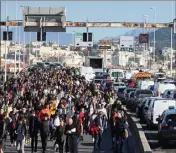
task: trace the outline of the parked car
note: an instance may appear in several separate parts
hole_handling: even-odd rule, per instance
[[[165,146],[170,142],[168,141],[176,141],[176,109],[171,109],[173,108],[169,109],[168,109],[163,112],[162,115],[157,118],[156,117],[156,121],[158,122],[158,138],[160,145]]]

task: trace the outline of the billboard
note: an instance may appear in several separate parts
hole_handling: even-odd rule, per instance
[[[78,47],[88,47],[93,46],[93,40],[90,42],[83,42],[83,33],[75,33],[75,46]]]
[[[101,40],[98,42],[102,45],[111,45],[111,41],[109,40]]]
[[[125,48],[133,48],[134,44],[134,36],[120,36],[120,46],[124,47]]]

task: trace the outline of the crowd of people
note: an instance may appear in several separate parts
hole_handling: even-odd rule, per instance
[[[0,90],[0,94],[1,98],[0,103],[0,139],[2,151],[3,151],[6,145],[6,139],[10,137],[11,146],[16,146],[17,152],[20,153],[24,153],[27,140],[30,140],[31,149],[32,153],[37,152],[38,148],[39,137],[41,137],[42,149],[43,153],[46,153],[48,145],[47,144],[50,140],[54,141],[53,146],[55,150],[61,153],[67,152],[74,153],[78,153],[78,148],[79,142],[84,140],[84,135],[88,134],[92,136],[92,140],[94,145],[94,149],[98,150],[101,149],[101,144],[104,132],[111,131],[112,135],[113,148],[115,153],[122,151],[123,141],[127,139],[130,134],[125,114],[123,112],[123,108],[112,86],[110,85],[105,88],[100,87],[92,82],[87,82],[84,77],[78,75],[78,70],[74,68],[64,67],[65,68],[49,69],[44,69],[36,68],[21,72],[18,77],[9,79]]]

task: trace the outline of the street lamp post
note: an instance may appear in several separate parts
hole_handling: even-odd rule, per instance
[[[148,60],[146,55],[147,49],[147,44],[145,42],[145,46],[144,49],[145,47],[143,55],[145,61],[145,65],[147,68],[148,62],[147,60]],[[148,24],[148,15],[143,15],[144,19],[144,34],[148,33],[147,32],[147,28],[145,26],[147,22]]]
[[[173,64],[173,30],[171,26],[171,56],[170,54],[171,58],[170,56],[170,64],[171,62],[170,66],[170,70],[171,76],[172,78]],[[172,16],[171,14],[172,21],[174,17],[174,2],[172,2],[172,7],[171,5],[172,9],[171,7],[171,12]]]
[[[154,63],[156,61],[156,57],[154,56],[156,56],[155,52],[156,46],[155,47],[156,43],[156,42],[155,38],[156,40],[156,35],[155,31],[156,29],[154,27],[154,43],[153,48],[154,46],[154,53],[153,51],[154,57]],[[151,7],[153,8],[149,8],[154,11],[154,22],[156,25],[156,8],[155,7]]]
[[[15,55],[14,64],[14,75],[16,78],[16,46],[15,48],[15,53],[14,57]],[[15,30],[16,28],[15,37],[15,47],[17,43],[17,25],[16,27]],[[18,17],[17,12],[17,0],[16,3],[16,21],[17,19],[17,15]]]
[[[8,32],[9,28],[6,24],[7,39],[5,42],[5,68],[4,73],[5,71],[4,78],[5,83],[7,79],[7,51],[8,53],[7,48],[8,50],[7,43],[8,38],[9,40],[8,36]],[[7,1],[5,1],[5,10],[6,22],[8,22],[9,18],[7,15]]]

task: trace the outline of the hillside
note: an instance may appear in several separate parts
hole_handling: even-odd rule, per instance
[[[165,47],[170,47],[171,43],[170,44],[171,36],[171,29],[167,28],[157,29],[156,32],[156,48],[157,50],[161,50]],[[143,33],[143,29],[141,28],[137,29],[135,29],[125,33],[124,36],[134,36],[138,41],[138,37],[140,33]],[[150,45],[153,46],[154,30],[155,29],[149,29],[148,32],[149,33],[149,37]],[[115,36],[117,37],[106,37],[102,39],[109,40],[117,40],[121,37],[119,36]],[[176,34],[173,34],[173,48],[175,48],[176,50]]]
[[[170,47],[171,45],[171,29],[167,28],[165,29],[158,29],[156,32],[156,49],[159,50],[163,49],[165,47]],[[173,48],[176,49],[176,34],[173,34]],[[153,40],[154,34],[152,31],[149,35],[151,45],[153,45]]]

